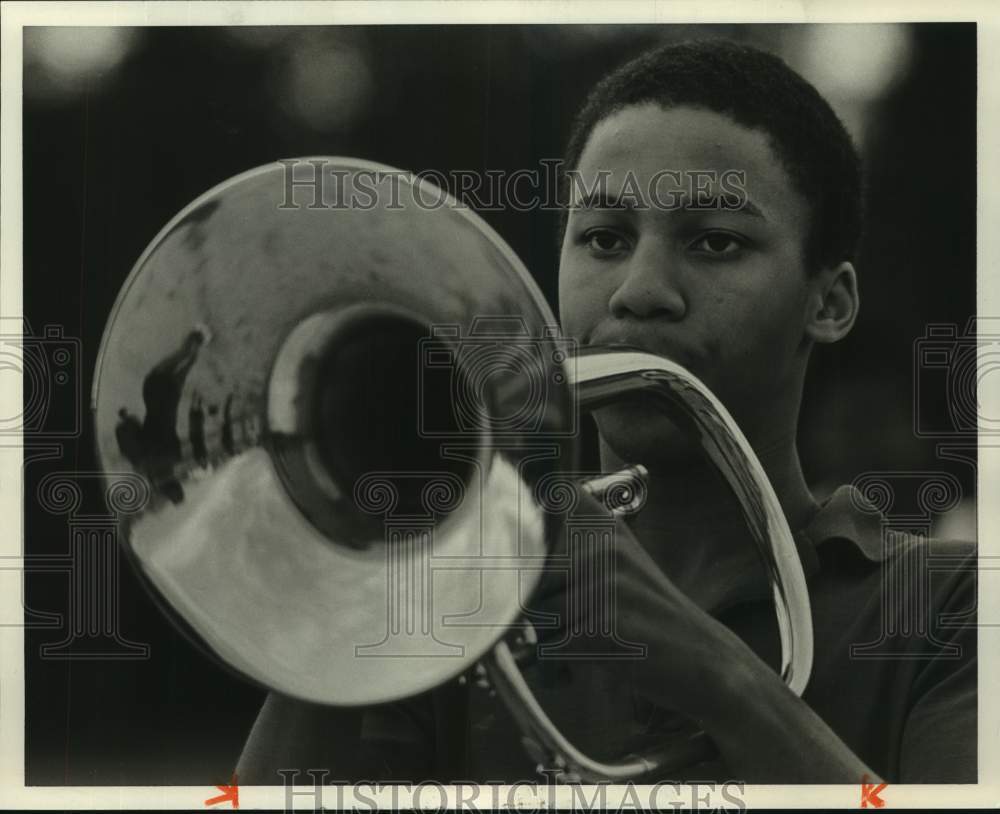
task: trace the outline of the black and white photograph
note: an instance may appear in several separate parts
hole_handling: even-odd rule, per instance
[[[5,808],[515,809],[992,806],[1000,804],[995,559],[1000,549],[988,495],[995,489],[1000,298],[995,293],[998,78],[996,25],[973,3],[903,15],[859,5],[791,16],[692,14],[658,4],[354,3],[4,3],[0,479],[5,522],[0,565],[0,805]]]

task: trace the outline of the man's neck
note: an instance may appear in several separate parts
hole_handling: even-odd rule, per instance
[[[762,580],[764,573],[738,501],[712,463],[700,451],[685,456],[676,466],[650,465],[647,502],[641,512],[629,521],[630,527],[668,577],[702,607],[711,610],[725,603],[734,586]],[[819,507],[805,483],[796,449],[793,431],[753,445],[794,533],[805,528]],[[645,462],[622,462],[602,441],[601,455],[604,471],[612,471],[626,463]]]

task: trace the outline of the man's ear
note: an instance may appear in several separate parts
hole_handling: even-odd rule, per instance
[[[805,333],[812,340],[819,343],[830,343],[837,342],[849,333],[856,319],[860,304],[855,270],[851,262],[846,262],[823,269],[810,282],[811,289],[805,317]]]

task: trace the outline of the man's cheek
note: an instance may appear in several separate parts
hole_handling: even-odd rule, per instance
[[[567,289],[560,297],[560,314],[562,333],[566,336],[581,342],[593,324],[593,316],[596,312],[593,303],[586,298],[580,296],[579,289]]]

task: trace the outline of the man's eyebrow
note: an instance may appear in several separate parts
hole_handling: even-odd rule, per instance
[[[570,209],[600,209],[633,210],[637,208],[635,197],[631,195],[611,195],[604,189],[593,189],[585,191],[579,199],[575,199],[570,205]]]
[[[749,198],[743,198],[736,206],[727,205],[717,196],[712,198],[700,200],[697,205],[690,202],[678,207],[679,211],[695,213],[706,211],[722,211],[737,214],[742,214],[767,220],[763,211]]]
[[[668,206],[652,203],[637,202],[634,195],[612,195],[603,190],[588,190],[577,200],[570,204],[570,209],[601,209],[631,211],[641,208],[660,208],[670,211],[678,211],[693,214],[711,211],[719,211],[746,215],[766,220],[767,218],[763,211],[749,198],[743,198],[736,206],[728,205],[718,196],[702,200],[697,204],[689,201],[673,206]]]

